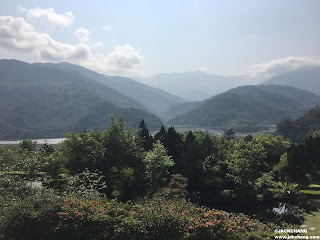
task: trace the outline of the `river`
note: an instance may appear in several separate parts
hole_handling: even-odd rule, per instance
[[[47,142],[48,144],[52,145],[57,144],[63,141],[66,138],[55,138],[53,139],[34,139],[31,141],[36,141],[38,145],[39,144],[43,144]],[[0,141],[0,145],[8,145],[12,144],[13,145],[18,144],[22,142],[22,140],[17,140],[13,141],[9,140],[7,141]]]

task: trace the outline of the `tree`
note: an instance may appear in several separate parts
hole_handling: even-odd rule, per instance
[[[163,144],[165,144],[165,140],[167,135],[167,132],[163,125],[162,125],[160,129],[160,131],[155,134],[154,138],[155,142],[156,140],[160,140]]]
[[[182,143],[183,145],[181,134],[176,131],[172,125],[171,127],[169,127],[164,139],[164,145],[167,150],[168,150],[168,154],[172,156],[174,160],[175,161],[176,161],[181,158],[183,148]]]
[[[102,144],[101,134],[96,130],[89,130],[80,134],[70,133],[66,134],[66,138],[60,145],[57,153],[56,151],[56,161],[61,162],[63,158],[66,162],[66,166],[72,174],[76,174],[81,173],[87,169],[92,172],[97,169],[101,170],[102,169],[104,153],[105,151]]]
[[[142,161],[145,154],[141,145],[141,141],[137,137],[135,130],[125,130],[125,124],[121,117],[117,123],[114,116],[110,115],[110,124],[108,128],[102,132],[95,130],[89,130],[80,134],[70,133],[66,135],[67,139],[62,142],[57,152],[55,154],[57,160],[52,162],[64,162],[71,174],[77,174],[81,173],[87,169],[91,172],[101,172],[106,178],[107,187],[106,194],[109,198],[111,196],[123,201],[134,197],[144,191],[143,179],[145,170],[144,165]]]
[[[257,136],[252,139],[253,143],[261,143],[267,152],[267,156],[266,161],[268,165],[268,169],[265,171],[269,171],[280,161],[280,157],[287,151],[291,144],[290,140],[286,140],[281,136],[274,136],[270,134],[266,135],[261,135]]]
[[[142,119],[140,123],[139,128],[138,134],[140,138],[142,141],[142,145],[145,151],[150,151],[148,150],[152,149],[153,139],[151,135],[150,136],[149,131],[146,126],[144,119]]]
[[[171,156],[168,156],[167,151],[162,143],[158,140],[153,145],[153,149],[148,152],[145,157],[143,161],[144,161],[146,168],[146,175],[148,179],[150,182],[152,189],[155,190],[161,186],[161,183],[164,177],[168,176],[169,172],[169,168],[175,165],[174,161],[173,161]]]
[[[36,147],[36,141],[32,141],[31,139],[24,139],[19,145],[20,148],[22,149],[30,152],[31,151],[35,151]]]
[[[227,166],[228,170],[226,175],[227,179],[231,184],[230,186],[236,197],[242,197],[246,198],[248,194],[253,194],[253,188],[255,180],[262,176],[263,171],[265,168],[265,159],[267,154],[265,149],[261,143],[245,142],[243,138],[240,138],[232,143],[228,155],[227,162]]]
[[[234,129],[230,128],[225,130],[223,135],[226,139],[227,140],[229,141],[235,138],[236,131]]]

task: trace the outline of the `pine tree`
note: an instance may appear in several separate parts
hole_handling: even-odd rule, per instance
[[[138,131],[139,136],[142,141],[142,145],[145,150],[146,151],[150,151],[148,150],[152,149],[153,139],[151,135],[149,134],[149,130],[147,129],[146,124],[143,118],[140,122],[139,129],[139,133]]]

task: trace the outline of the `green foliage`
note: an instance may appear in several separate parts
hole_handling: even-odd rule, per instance
[[[234,129],[230,128],[225,130],[223,136],[227,139],[225,140],[229,141],[235,138],[236,132]]]
[[[270,134],[266,135],[261,135],[257,136],[252,139],[253,143],[261,143],[266,151],[267,155],[266,159],[265,159],[268,166],[268,170],[272,169],[275,164],[279,163],[280,159],[281,156],[286,153],[286,152],[289,148],[291,144],[290,140],[286,140],[281,136],[274,136]]]
[[[104,180],[104,176],[98,173],[93,173],[88,170],[87,170],[83,172],[69,177],[66,184],[65,193],[68,195],[72,193],[76,196],[80,196],[85,198],[88,199],[92,199],[105,196],[103,193],[106,188],[107,188],[106,184]]]
[[[99,171],[105,176],[105,180],[107,184],[106,194],[111,197],[112,196],[119,199],[129,199],[142,192],[144,187],[143,182],[145,169],[142,161],[145,155],[141,143],[133,130],[125,130],[125,124],[121,117],[118,123],[112,115],[110,118],[110,125],[107,130],[100,132],[91,130],[78,134],[70,133],[66,135],[67,139],[61,143],[59,148],[55,155],[56,160],[52,161],[64,162],[67,169],[73,174],[77,174],[81,173],[87,169],[91,172]]]
[[[152,136],[149,134],[149,130],[148,130],[144,121],[144,119],[142,119],[140,123],[139,128],[138,134],[140,138],[142,141],[142,145],[145,151],[149,151],[152,148],[153,140]]]
[[[70,133],[66,134],[66,139],[60,144],[59,149],[57,156],[59,158],[66,159],[66,167],[73,173],[79,173],[87,169],[90,171],[94,171],[97,169],[101,168],[102,163],[101,162],[103,158],[104,154],[104,150],[102,146],[102,142],[101,135],[97,130],[88,130],[90,131],[79,133],[81,134]]]
[[[265,165],[266,151],[261,143],[245,142],[241,137],[235,141],[231,142],[228,156],[227,165],[228,170],[226,176],[231,184],[231,189],[234,197],[242,198],[246,198],[251,195],[254,194],[253,189],[253,185],[256,180],[257,179],[262,176]]]
[[[257,200],[273,200],[266,195],[267,189],[279,174],[284,179],[296,178],[297,182],[301,183],[306,172],[311,179],[316,179],[316,172],[319,166],[319,133],[315,133],[305,144],[292,145],[281,137],[270,136],[255,136],[249,140],[241,137],[228,141],[223,137],[214,136],[200,131],[190,131],[180,134],[172,126],[167,130],[163,127],[155,137],[156,141],[148,152],[143,149],[141,131],[127,130],[122,119],[117,120],[112,115],[109,126],[105,131],[91,130],[78,134],[70,133],[54,152],[48,145],[29,151],[4,147],[0,148],[0,239],[24,239],[26,234],[34,239],[179,239],[267,239],[273,236],[272,229],[266,225],[243,216],[199,207],[183,200],[186,198],[202,204],[228,203],[235,207],[261,203]],[[300,207],[300,199],[292,186],[279,185],[275,199],[292,203]],[[55,189],[49,191],[45,188],[30,187],[41,171],[47,171],[38,179],[44,182],[64,182],[57,187],[52,184],[42,184]],[[36,226],[42,217],[44,220],[41,226],[45,233],[38,232],[34,227],[27,228],[31,224]],[[140,198],[155,193],[152,200],[138,202],[136,198]],[[276,177],[270,170],[272,166],[278,175]],[[295,169],[300,169],[298,174]]]
[[[26,179],[33,180],[37,179],[38,177],[37,173],[41,171],[44,167],[45,163],[44,157],[41,152],[37,151],[30,151],[23,149],[16,149],[8,147],[0,147],[0,171],[7,173],[11,173],[18,172],[24,173],[24,176]]]
[[[284,181],[287,180],[288,176],[288,159],[287,152],[280,157],[280,160],[278,164],[273,167],[273,172],[274,170],[277,174],[278,173],[280,180]]]
[[[171,156],[168,156],[167,152],[168,152],[163,145],[158,139],[153,145],[153,149],[148,152],[147,153],[143,161],[146,167],[146,175],[151,184],[153,189],[157,189],[161,184],[161,182],[169,173],[169,168],[175,165],[174,161],[173,161]]]
[[[299,193],[300,188],[298,184],[286,182],[283,183],[281,182],[277,182],[273,184],[273,186],[275,190],[275,197],[284,202],[293,203],[296,201],[297,201],[298,196],[302,194]]]
[[[33,194],[33,190],[31,189],[30,185],[27,185],[27,182],[20,177],[22,176],[0,172],[0,197],[4,202],[9,201],[11,201],[20,200]]]
[[[27,151],[35,151],[36,147],[36,141],[32,141],[31,139],[24,139],[19,145],[20,148]]]
[[[307,112],[302,116],[293,121],[288,119],[283,120],[277,124],[277,128],[275,134],[279,135],[283,135],[285,138],[289,138],[290,139],[294,142],[301,143],[307,140],[313,133],[314,132],[320,130],[320,107],[316,105],[316,107],[312,109]]]
[[[61,208],[61,202],[57,196],[48,192],[44,192],[42,191],[18,201],[9,200],[5,205],[0,207],[0,237],[2,234],[3,239],[12,240],[17,240],[32,239],[36,240],[49,239],[57,239],[57,235],[54,235],[58,222],[55,216],[57,212],[59,212]]]

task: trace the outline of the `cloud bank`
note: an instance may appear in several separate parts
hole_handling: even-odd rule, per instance
[[[87,43],[89,36],[89,31],[83,28],[79,28],[76,33],[80,41],[80,43],[73,45],[60,42],[52,39],[50,35],[36,31],[33,26],[22,18],[15,18],[11,16],[0,16],[0,46],[9,49],[26,54],[31,61],[36,62],[60,62],[64,61],[80,65],[91,69],[95,71],[109,75],[118,74],[127,75],[125,74],[135,73],[136,69],[142,62],[142,58],[138,50],[128,44],[120,45],[116,47],[110,54],[93,54],[91,47]],[[102,42],[95,45],[95,47],[99,47],[103,46]]]
[[[84,43],[89,41],[89,35],[90,35],[88,30],[82,27],[80,28],[78,28],[75,32],[75,34],[79,41]]]
[[[291,56],[289,57],[270,61],[266,63],[254,65],[250,68],[252,69],[251,73],[251,77],[256,78],[262,78],[266,79],[278,75],[282,73],[293,71],[298,69],[304,66],[314,66],[319,65],[320,67],[320,59],[318,59],[310,57],[297,57]]]
[[[28,20],[34,23],[38,23],[47,28],[49,27],[54,30],[60,30],[69,26],[74,22],[75,18],[75,17],[72,12],[67,12],[64,14],[60,14],[56,13],[54,9],[50,8],[46,9],[41,9],[37,7],[36,8],[28,9],[19,6],[18,9],[26,14]]]

